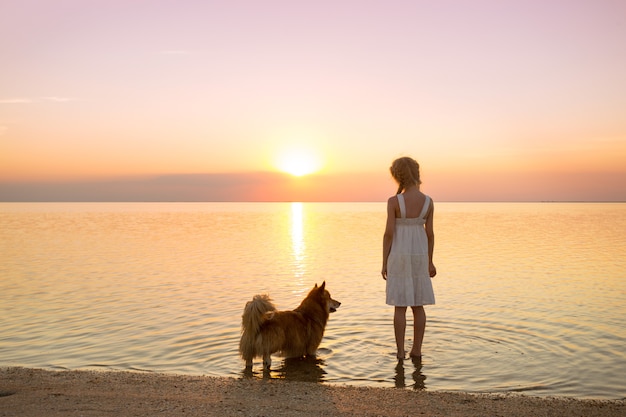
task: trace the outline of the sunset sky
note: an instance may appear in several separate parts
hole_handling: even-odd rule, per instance
[[[626,201],[626,0],[318,1],[3,0],[0,4],[0,201],[65,200],[383,201],[396,190],[387,170],[394,157],[414,156],[422,166],[423,190],[439,201],[534,201],[553,200]],[[310,165],[314,173],[298,177],[282,172]]]

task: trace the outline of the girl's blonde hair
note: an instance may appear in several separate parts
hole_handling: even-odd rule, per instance
[[[411,185],[419,185],[421,184],[419,168],[417,161],[409,157],[402,157],[393,161],[390,170],[392,176],[399,186],[398,189],[397,194],[399,194],[406,188]]]

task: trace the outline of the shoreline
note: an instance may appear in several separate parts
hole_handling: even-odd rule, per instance
[[[586,400],[556,397],[535,397],[518,394],[481,394],[448,392],[414,391],[405,389],[326,385],[322,383],[275,380],[267,380],[117,371],[48,370],[16,367],[0,367],[0,416],[99,416],[106,415],[137,416],[159,415],[166,416],[307,416],[331,415],[336,416],[404,416],[409,415],[470,417],[488,415],[508,416],[531,415],[568,416],[577,415],[611,417],[626,416],[626,400]]]

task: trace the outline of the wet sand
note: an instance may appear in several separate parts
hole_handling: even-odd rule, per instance
[[[71,371],[53,371],[13,367],[0,369],[0,416],[38,417],[43,416],[266,416],[461,416],[585,416],[626,417],[626,404],[623,400],[611,401],[582,400],[559,398],[543,398],[520,395],[501,395],[416,391],[392,388],[372,388],[277,380],[241,379],[127,372]]]

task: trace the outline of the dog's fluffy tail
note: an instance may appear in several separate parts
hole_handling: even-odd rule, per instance
[[[250,361],[259,353],[256,348],[257,342],[257,338],[260,332],[260,327],[267,318],[267,312],[277,311],[270,298],[266,293],[259,295],[255,295],[252,300],[246,303],[242,317],[242,335],[240,341],[239,350],[243,360]]]

